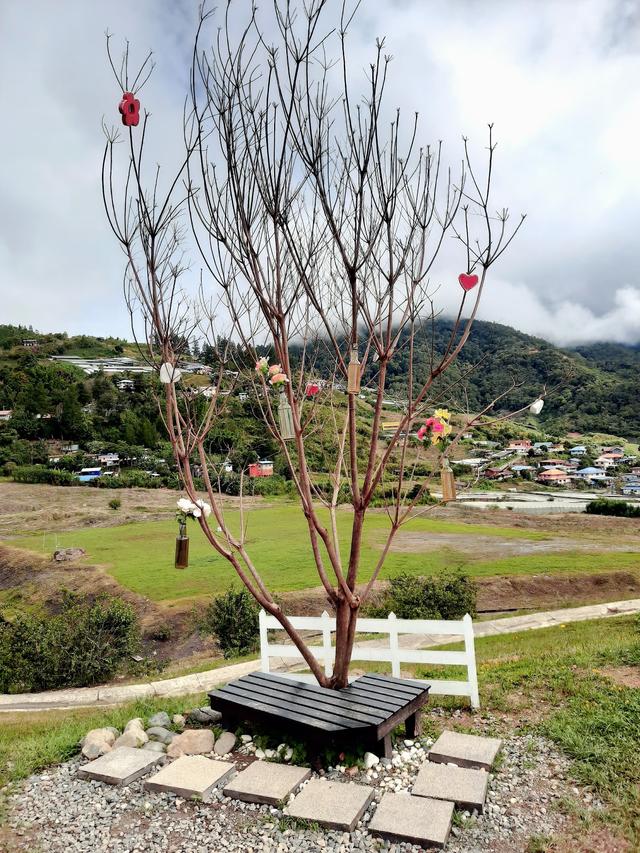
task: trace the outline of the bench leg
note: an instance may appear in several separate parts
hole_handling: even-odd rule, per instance
[[[373,751],[381,757],[389,759],[393,758],[392,757],[392,745],[391,734],[389,733],[383,737],[379,742],[378,740],[376,747]]]
[[[411,738],[412,739],[418,737],[421,733],[421,722],[420,711],[418,710],[407,718],[405,722],[405,730],[407,738]]]

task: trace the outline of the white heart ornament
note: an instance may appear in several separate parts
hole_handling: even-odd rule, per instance
[[[160,368],[159,373],[160,381],[164,384],[170,384],[178,382],[181,378],[182,374],[178,367],[169,363],[163,363]]]

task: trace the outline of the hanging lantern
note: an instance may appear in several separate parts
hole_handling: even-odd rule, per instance
[[[454,474],[449,464],[448,458],[444,457],[442,461],[440,474],[442,490],[442,499],[445,503],[457,500],[456,499],[456,490]]]
[[[280,391],[278,413],[280,432],[281,437],[284,441],[295,439],[292,410],[284,391]]]
[[[351,355],[348,367],[348,371],[347,394],[359,394],[360,390],[360,363],[358,357],[358,353],[357,346],[352,346]]]

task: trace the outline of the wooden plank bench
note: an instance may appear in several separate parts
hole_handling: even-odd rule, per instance
[[[408,738],[419,734],[419,711],[428,702],[429,686],[422,683],[375,674],[367,674],[355,680],[346,688],[334,690],[276,675],[259,672],[247,675],[209,693],[211,707],[221,712],[226,728],[233,728],[243,721],[255,721],[290,730],[320,752],[329,742],[347,749],[355,742],[384,757],[391,758],[391,733],[396,726],[404,722]]]

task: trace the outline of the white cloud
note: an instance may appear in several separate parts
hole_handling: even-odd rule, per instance
[[[523,232],[492,273],[480,315],[565,344],[598,339],[640,341],[640,280],[636,259],[640,173],[637,167],[637,141],[640,136],[640,5],[634,0],[521,0],[516,4],[498,0],[378,0],[363,4],[358,25],[352,29],[349,55],[354,80],[370,61],[375,37],[386,34],[388,51],[395,57],[390,70],[387,104],[401,106],[407,118],[419,109],[425,141],[445,140],[448,162],[459,161],[461,133],[469,135],[478,154],[482,154],[486,121],[495,121],[498,142],[495,191],[496,205],[529,213]],[[102,149],[101,118],[117,121],[118,90],[105,61],[103,32],[109,27],[119,39],[128,36],[138,57],[153,46],[158,67],[141,100],[153,113],[150,151],[169,167],[176,161],[180,144],[180,123],[196,4],[166,0],[112,0],[108,3],[36,1],[3,5],[0,35],[0,108],[5,119],[0,167],[0,322],[23,322],[43,329],[128,334],[128,320],[121,296],[122,258],[105,222],[99,191],[99,167]],[[455,282],[454,268],[433,278]]]

